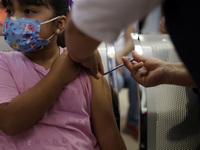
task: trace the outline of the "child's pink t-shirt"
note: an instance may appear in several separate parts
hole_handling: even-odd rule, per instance
[[[96,138],[92,132],[90,121],[91,113],[90,114],[91,91],[91,85],[90,80],[87,74],[83,70],[76,79],[65,86],[61,93],[52,106],[37,123],[25,131],[15,136],[9,136],[5,134],[0,130],[0,150],[99,150],[99,147]],[[13,98],[34,86],[36,83],[40,81],[40,76],[43,77],[50,71],[46,70],[41,66],[37,64],[33,64],[30,60],[21,53],[17,52],[0,52],[0,104],[3,103],[10,102]],[[60,53],[62,53],[64,49],[60,48]]]

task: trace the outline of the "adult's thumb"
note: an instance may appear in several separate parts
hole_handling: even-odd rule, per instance
[[[135,60],[137,62],[143,62],[147,59],[141,55],[139,55],[136,51],[132,51],[132,56]]]

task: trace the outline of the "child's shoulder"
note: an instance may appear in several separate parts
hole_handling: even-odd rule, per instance
[[[86,70],[84,69],[82,69],[79,74],[78,77],[80,79],[79,82],[81,81],[81,83],[88,84],[90,84],[92,89],[94,89],[94,87],[103,87],[107,88],[108,87],[108,83],[105,77],[103,76],[98,79],[97,79]]]
[[[12,51],[0,51],[1,58],[2,57],[8,57],[6,58],[13,57],[22,57],[22,54],[18,52]]]
[[[18,52],[8,52],[0,51],[0,61],[13,62],[15,62],[23,59],[24,56],[22,56],[24,55]]]

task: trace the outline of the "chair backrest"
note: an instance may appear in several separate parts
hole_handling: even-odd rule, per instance
[[[109,44],[102,42],[98,47],[98,49],[100,53],[102,60],[104,68],[105,73],[106,72],[116,67],[115,53],[115,49],[113,44]],[[108,74],[104,76],[107,80],[109,84],[111,90],[113,105],[114,112],[117,124],[119,129],[120,129],[120,114],[119,105],[118,88],[118,84],[116,71],[113,72]]]
[[[13,51],[11,47],[5,42],[4,37],[5,36],[0,36],[0,51],[5,51],[6,52]]]
[[[200,124],[198,124],[199,106],[197,95],[193,91],[193,89],[181,86],[171,85],[161,85],[149,88],[145,88],[145,96],[147,103],[147,142],[146,149],[151,150],[165,150],[163,149],[172,150],[179,150],[185,149],[189,150],[195,149],[199,142],[200,136],[198,127]],[[140,35],[132,34],[133,40],[135,44],[135,48],[146,57],[153,57],[161,59],[168,62],[179,62],[180,60],[170,39],[168,35],[163,34],[159,35]],[[193,128],[195,132],[187,132],[192,130]]]

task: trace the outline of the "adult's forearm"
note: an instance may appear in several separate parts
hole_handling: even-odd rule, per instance
[[[98,41],[89,37],[79,30],[74,24],[69,15],[69,20],[67,26],[66,33],[66,37],[65,39],[67,47],[69,54],[69,55],[74,61],[79,62],[84,62],[84,61],[89,59],[93,54],[96,48],[100,43],[100,41]]]
[[[122,29],[126,27],[133,22],[143,17],[144,16],[159,4],[162,0],[151,0],[147,1],[141,0],[81,0],[75,2],[73,7],[72,10],[72,19],[74,23],[79,30],[83,32],[87,35],[99,41],[114,42],[117,38]]]
[[[179,63],[166,63],[165,68],[165,72],[164,81],[163,79],[164,84],[173,84],[182,86],[186,86],[190,87],[197,88],[197,87],[194,81],[193,80],[193,79],[185,66],[182,62],[177,62]]]

